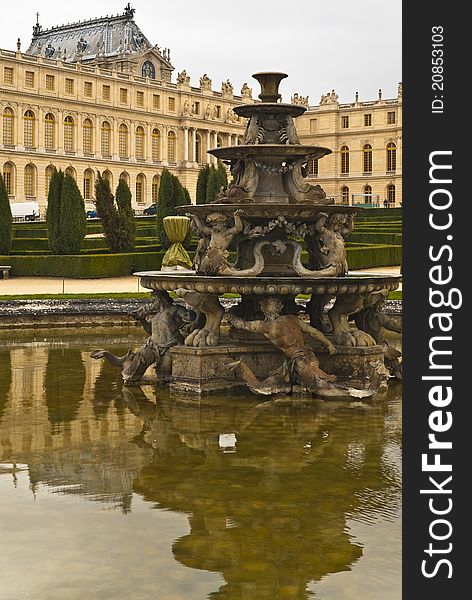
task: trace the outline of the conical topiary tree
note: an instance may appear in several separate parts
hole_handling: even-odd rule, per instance
[[[197,180],[196,189],[196,204],[205,204],[207,201],[207,186],[210,169],[208,163],[200,169]]]
[[[86,217],[84,201],[76,182],[72,176],[66,174],[63,179],[61,193],[59,226],[60,230],[59,241],[59,246],[60,254],[76,254],[80,253],[86,233]]]
[[[9,254],[11,250],[12,240],[12,216],[10,204],[6,187],[1,172],[0,175],[0,254]]]
[[[123,229],[126,233],[127,239],[122,242],[127,245],[129,251],[133,251],[135,248],[135,241],[136,229],[134,213],[131,200],[132,199],[132,195],[128,185],[125,180],[121,179],[120,178],[116,191],[115,197],[119,216],[121,220]]]
[[[228,186],[227,170],[222,162],[223,161],[218,160],[217,168],[218,178],[219,190],[223,187],[225,190]]]
[[[103,228],[107,245],[112,252],[123,252],[128,251],[127,239],[127,232],[115,206],[114,199],[108,180],[103,177],[98,171],[95,186],[96,209],[97,214],[101,221]]]
[[[53,254],[60,254],[60,235],[61,231],[60,226],[61,200],[61,192],[64,178],[64,174],[61,169],[59,171],[54,168],[52,176],[50,180],[48,194],[48,201],[46,215],[49,248]]]
[[[219,175],[217,170],[214,165],[211,165],[209,171],[208,179],[207,183],[206,200],[207,203],[211,203],[215,201],[218,194],[220,190],[219,179]]]

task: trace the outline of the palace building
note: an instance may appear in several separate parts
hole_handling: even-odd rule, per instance
[[[160,177],[164,166],[177,175],[194,200],[198,172],[202,164],[216,161],[206,150],[219,146],[241,144],[246,120],[234,114],[233,107],[253,101],[251,88],[245,83],[239,95],[235,95],[230,80],[222,82],[220,91],[215,91],[207,74],[201,76],[198,87],[192,86],[185,71],[180,72],[173,83],[170,50],[151,44],[134,21],[134,10],[128,4],[122,14],[44,29],[36,22],[30,47],[23,53],[19,40],[16,51],[0,50],[0,164],[11,202],[37,200],[43,214],[47,203],[48,186],[54,167],[62,169],[76,178],[88,208],[93,208],[95,174],[102,171],[114,190],[120,178],[126,180],[132,190],[134,207],[138,210],[157,200]],[[339,104],[334,92],[323,97],[318,106],[310,107],[296,122],[301,143],[325,145],[333,150],[333,154],[309,165],[309,179],[315,179],[336,202],[382,203],[386,197],[397,207],[401,202],[401,88],[396,99]],[[308,105],[308,99],[295,95],[292,101]]]

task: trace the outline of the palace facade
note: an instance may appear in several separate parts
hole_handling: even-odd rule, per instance
[[[44,30],[38,22],[34,27],[32,41],[25,53],[18,40],[17,51],[0,50],[0,163],[11,202],[37,200],[43,213],[47,203],[48,186],[54,167],[61,168],[76,178],[88,208],[92,208],[96,173],[101,171],[114,189],[121,178],[126,180],[132,190],[134,207],[138,210],[157,200],[160,176],[164,167],[176,174],[194,199],[198,172],[202,164],[216,161],[207,151],[214,147],[242,143],[246,121],[234,114],[233,107],[253,101],[251,88],[245,83],[239,95],[235,95],[230,81],[222,82],[220,91],[212,90],[212,80],[204,73],[196,88],[185,71],[179,72],[173,84],[170,51],[151,44],[134,22],[134,11],[128,4],[123,14],[84,21]],[[386,197],[397,206],[401,203],[401,91],[396,99],[339,104],[334,92],[322,97],[319,105],[308,108],[308,99],[295,95],[291,100],[306,105],[308,110],[296,123],[301,143],[324,145],[334,151],[318,164],[313,160],[309,165],[309,177],[316,180],[336,202],[382,203]]]

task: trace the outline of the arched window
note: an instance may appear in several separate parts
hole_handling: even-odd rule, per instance
[[[222,140],[220,136],[217,136],[217,148],[222,147],[223,145],[223,144]]]
[[[364,198],[364,203],[368,204],[372,204],[372,188],[370,185],[366,185],[364,188],[363,194]]]
[[[83,186],[83,194],[84,200],[93,200],[94,172],[90,169],[86,169],[84,173]]]
[[[341,189],[342,204],[349,204],[349,187],[345,186],[344,185]]]
[[[136,193],[135,197],[138,204],[142,204],[145,203],[145,179],[144,175],[141,173],[137,176],[136,181]]]
[[[46,197],[48,196],[49,192],[49,188],[52,176],[53,176],[55,169],[53,165],[48,165],[50,166],[46,167],[45,174],[45,193]]]
[[[372,173],[372,147],[370,144],[366,144],[363,148],[363,172],[364,174],[368,174]]]
[[[48,113],[45,117],[45,146],[46,150],[55,150],[55,118],[52,113]]]
[[[119,179],[125,181],[125,183],[129,186],[130,177],[128,173],[124,171],[120,174]]]
[[[74,122],[72,116],[66,116],[64,120],[64,152],[74,152]]]
[[[93,155],[93,125],[91,120],[87,118],[83,124],[83,153],[87,155]]]
[[[101,129],[101,151],[102,157],[107,158],[111,158],[111,127],[109,121],[103,121]]]
[[[26,165],[24,175],[24,193],[26,198],[34,198],[36,195],[36,169],[34,165],[30,163],[30,164]]]
[[[75,181],[76,179],[76,173],[75,169],[71,166],[70,166],[65,169],[65,175],[66,175],[73,178]]]
[[[111,172],[108,169],[104,171],[102,175],[104,180],[105,180],[109,183],[110,187],[110,189],[112,189],[113,183],[113,177]]]
[[[31,110],[27,110],[24,114],[24,147],[34,148],[35,126],[35,118],[34,114]]]
[[[13,145],[14,141],[14,114],[12,108],[6,107],[3,112],[3,145]]]
[[[387,172],[396,172],[396,145],[392,142],[388,142],[386,149],[386,168]]]
[[[135,149],[136,159],[139,160],[145,160],[145,133],[143,127],[139,126],[136,129]]]
[[[200,164],[202,161],[202,147],[201,136],[198,134],[196,134],[195,139],[195,161]]]
[[[158,200],[158,195],[159,191],[160,179],[159,175],[155,174],[153,178],[152,183],[152,202],[157,204]]]
[[[394,205],[395,203],[395,185],[390,183],[387,187],[387,201],[389,206]]]
[[[341,160],[341,175],[345,175],[349,174],[350,165],[349,164],[349,148],[346,146],[342,146],[340,150]]]
[[[160,159],[160,133],[158,129],[154,128],[152,131],[152,161],[157,163]]]
[[[312,159],[308,161],[307,167],[308,171],[308,175],[312,177],[317,177],[318,175],[318,159]]]
[[[175,163],[176,161],[176,136],[175,132],[171,131],[168,134],[168,147],[167,158],[169,163]]]
[[[15,167],[13,163],[9,162],[4,164],[3,171],[3,177],[7,194],[10,198],[15,196],[15,184],[16,186],[15,177]]]
[[[142,68],[142,77],[148,77],[151,79],[155,79],[155,68],[152,62],[148,61],[147,61],[143,63]]]
[[[121,124],[119,128],[119,157],[126,160],[129,156],[128,149],[128,129],[125,124]]]

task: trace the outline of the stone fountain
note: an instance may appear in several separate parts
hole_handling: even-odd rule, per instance
[[[400,353],[387,345],[382,329],[398,330],[398,324],[390,322],[382,311],[383,304],[390,291],[398,287],[400,278],[394,276],[349,274],[344,243],[353,228],[354,215],[361,209],[328,201],[322,187],[306,181],[308,160],[321,158],[331,153],[329,148],[301,145],[293,121],[306,110],[303,106],[283,103],[277,87],[286,74],[273,72],[254,74],[261,86],[260,102],[233,108],[238,115],[248,119],[242,145],[215,148],[209,152],[229,166],[234,181],[211,204],[180,207],[182,214],[190,218],[192,227],[199,239],[192,272],[162,271],[136,273],[142,286],[153,291],[155,298],[149,309],[138,315],[150,336],[142,349],[130,356],[135,361],[143,355],[156,364],[158,374],[174,388],[201,393],[243,387],[264,395],[299,393],[330,397],[369,397],[385,386],[388,376],[399,372]],[[228,308],[219,299],[226,294],[238,295],[241,299]],[[307,301],[305,305],[295,299],[301,294]],[[175,302],[169,292],[178,296]]]

